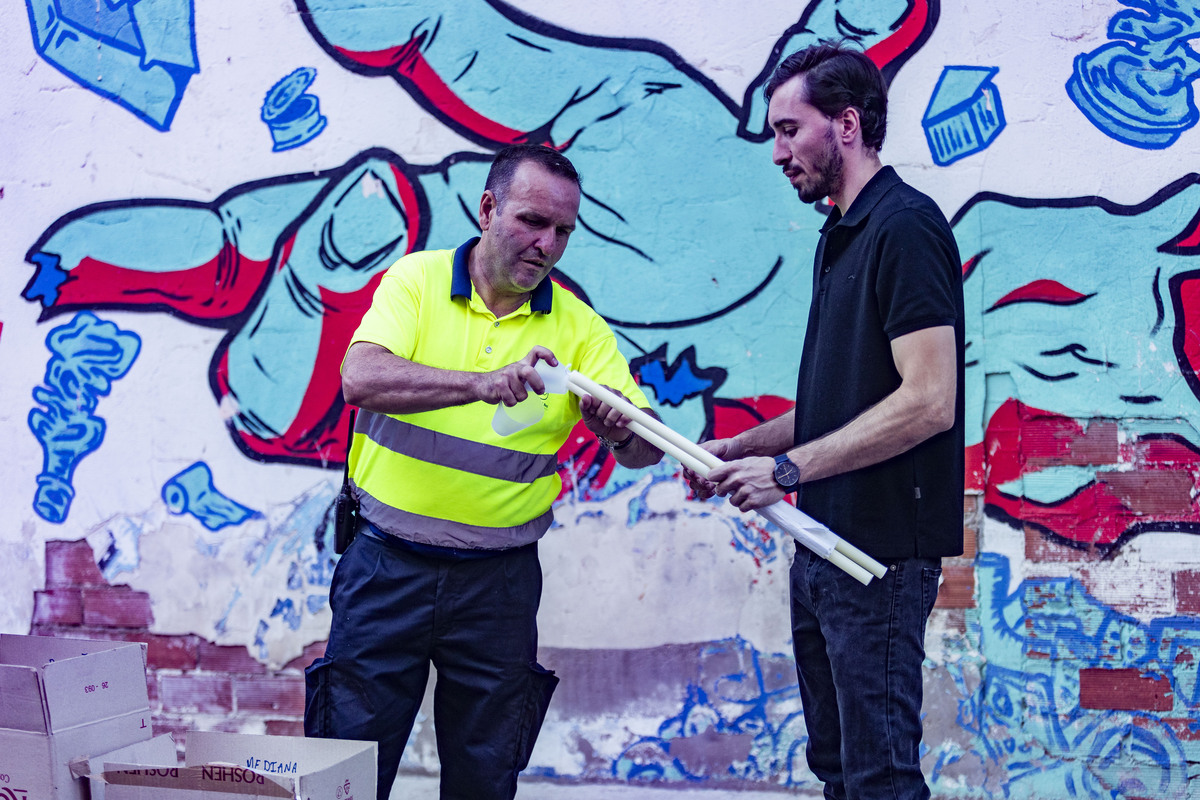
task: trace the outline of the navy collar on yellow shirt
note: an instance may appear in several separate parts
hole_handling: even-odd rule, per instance
[[[451,293],[451,297],[464,297],[470,299],[472,292],[472,286],[469,270],[469,254],[472,248],[480,241],[480,237],[474,237],[466,242],[457,249],[454,254]],[[532,292],[530,299],[530,309],[534,312],[550,313],[552,306],[553,287],[550,278],[546,276]]]

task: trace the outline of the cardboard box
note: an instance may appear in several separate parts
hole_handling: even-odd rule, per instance
[[[86,783],[71,774],[70,761],[151,738],[152,728],[146,681],[146,644],[12,635],[0,635],[0,798],[7,800],[88,800]]]
[[[179,765],[176,745],[170,734],[164,734],[106,753],[88,758],[79,758],[72,761],[71,766],[72,773],[78,778],[88,781],[90,790],[90,800],[106,800],[105,785],[102,775],[106,763],[149,765],[160,767],[173,767]]]
[[[102,778],[106,783],[104,800],[264,800],[269,797],[308,800],[374,800],[376,793],[378,744],[374,742],[188,731],[185,766],[158,768],[148,765],[105,763]]]

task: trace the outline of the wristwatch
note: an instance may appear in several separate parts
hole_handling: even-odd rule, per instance
[[[618,441],[602,436],[597,437],[601,444],[611,451],[616,452],[630,445],[635,435],[631,432],[629,436],[623,440]]]
[[[788,493],[798,490],[800,475],[800,469],[784,454],[776,455],[773,475],[776,482]]]

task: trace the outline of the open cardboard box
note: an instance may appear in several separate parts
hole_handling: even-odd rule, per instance
[[[185,765],[121,764],[104,759],[103,773],[92,776],[105,782],[104,800],[254,800],[269,798],[287,798],[293,800],[375,800],[378,743],[373,742],[191,731],[187,734]]]
[[[0,797],[22,800],[87,800],[87,784],[71,775],[70,761],[151,738],[152,730],[146,679],[146,644],[0,634]]]

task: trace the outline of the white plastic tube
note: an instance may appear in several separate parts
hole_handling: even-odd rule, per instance
[[[619,411],[630,420],[629,429],[677,460],[687,468],[704,477],[723,461],[618,395],[576,371],[567,373],[567,389],[580,396],[591,395]],[[782,500],[756,511],[789,534],[798,542],[842,569],[865,585],[874,577],[883,578],[887,568],[861,550],[844,541],[826,527]]]

